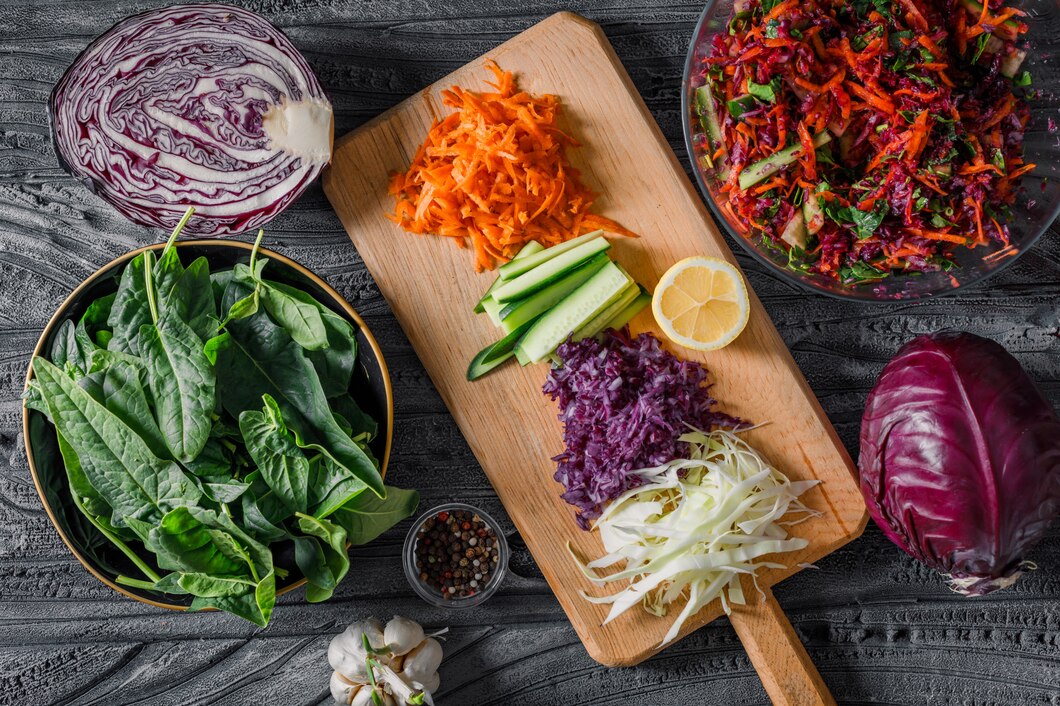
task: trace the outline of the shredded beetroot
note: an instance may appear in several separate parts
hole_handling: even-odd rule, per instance
[[[1022,175],[1035,168],[1023,160],[1023,137],[1029,118],[1030,76],[1020,67],[1026,54],[1019,41],[1027,29],[1020,12],[1002,0],[916,0],[739,0],[728,30],[717,33],[696,77],[700,105],[709,96],[718,121],[714,136],[705,119],[699,158],[715,165],[727,215],[748,236],[764,235],[767,244],[787,250],[792,269],[817,273],[848,283],[871,282],[900,272],[949,270],[955,249],[1010,244],[1005,220]],[[761,162],[792,146],[797,152],[778,169],[760,170]],[[810,199],[820,208],[813,213],[802,204]],[[1016,253],[1007,247],[997,257]]]
[[[741,421],[714,409],[716,401],[709,395],[708,370],[697,362],[682,360],[661,348],[658,339],[647,333],[631,339],[628,330],[607,332],[602,342],[592,338],[562,344],[556,352],[563,363],[551,371],[542,391],[558,402],[566,450],[553,459],[558,463],[554,479],[564,486],[563,499],[577,509],[577,520],[584,530],[600,513],[605,503],[639,483],[632,470],[659,465],[687,454],[687,444],[677,440],[690,426],[707,431],[717,426],[734,427]]]

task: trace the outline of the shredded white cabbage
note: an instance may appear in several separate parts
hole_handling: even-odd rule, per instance
[[[636,471],[646,482],[616,498],[595,523],[608,554],[586,564],[574,557],[588,578],[599,585],[629,579],[629,586],[611,596],[595,597],[582,593],[588,601],[613,605],[604,625],[639,603],[654,615],[665,616],[671,603],[684,596],[688,600],[660,645],[665,645],[676,638],[686,620],[719,596],[726,614],[730,612],[729,603],[745,604],[740,582],[741,574],[755,575],[759,568],[786,568],[781,564],[758,560],[765,555],[800,550],[809,544],[805,539],[788,536],[787,527],[819,514],[805,506],[798,497],[821,481],[790,481],[748,444],[730,431],[716,430],[708,433],[695,430],[680,437],[692,448],[688,459],[678,459],[657,467]],[[614,566],[625,561],[624,569],[602,576],[597,570]]]

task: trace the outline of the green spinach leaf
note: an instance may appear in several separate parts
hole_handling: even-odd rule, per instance
[[[276,598],[275,573],[271,570],[259,580],[252,591],[237,595],[213,597],[197,597],[192,601],[191,610],[202,610],[208,608],[212,608],[230,613],[243,618],[261,627],[265,627],[269,622]]]
[[[152,454],[161,459],[172,459],[170,451],[152,413],[151,406],[141,382],[141,369],[135,364],[117,354],[107,351],[99,351],[93,358],[93,370],[78,384],[140,437],[146,443]]]
[[[119,286],[107,320],[113,334],[107,348],[132,355],[139,355],[138,340],[141,326],[153,323],[146,286],[145,267],[146,251],[132,259],[126,267],[120,279]]]
[[[156,325],[142,325],[138,346],[147,365],[149,385],[156,407],[156,414],[159,426],[174,457],[182,461],[194,459],[202,450],[210,434],[211,422],[210,417],[216,405],[216,378],[214,369],[204,351],[202,342],[190,327],[169,311]]]
[[[217,311],[210,282],[210,275],[208,262],[204,256],[193,261],[183,272],[170,289],[169,293],[160,299],[160,309],[163,319],[169,310],[190,327],[201,340],[205,341],[213,337],[217,323]]]
[[[261,271],[269,260],[257,260],[255,270],[243,264],[237,264],[233,269],[235,280],[251,287],[255,287],[261,302],[274,321],[284,328],[299,345],[308,350],[319,350],[325,348],[328,344],[327,334],[318,305],[313,301],[306,302],[302,297],[293,296],[286,291],[261,278]]]
[[[186,572],[196,572],[220,576],[252,576],[251,565],[244,551],[238,551],[239,543],[230,535],[218,526],[216,513],[200,508],[178,507],[165,514],[158,526],[150,531],[151,544],[156,548],[159,566],[164,569]]]
[[[258,409],[263,396],[268,394],[276,401],[285,422],[303,448],[310,447],[328,455],[338,466],[378,494],[383,493],[383,484],[376,465],[371,457],[342,430],[335,420],[315,369],[300,346],[294,342],[284,329],[276,325],[264,313],[260,312],[250,317],[229,323],[228,330],[232,338],[232,345],[218,356],[218,376],[225,381],[221,397],[224,408],[237,419],[247,409]],[[232,302],[246,292],[245,287],[234,281],[225,299]]]
[[[367,544],[401,521],[411,516],[415,511],[419,503],[419,495],[418,491],[386,486],[386,498],[379,498],[372,494],[364,493],[345,504],[331,516],[332,521],[342,526],[346,531],[348,541],[355,545]]]
[[[346,547],[346,531],[341,526],[329,521],[297,513],[297,526],[304,536],[294,536],[296,555],[296,562],[310,582],[306,595],[309,602],[319,602],[328,599],[349,569],[349,559]]]
[[[204,352],[211,365],[216,366],[218,356],[220,352],[228,347],[231,343],[230,333],[223,332],[206,340],[204,346]]]
[[[84,349],[81,341],[77,335],[75,323],[65,319],[56,332],[50,354],[51,361],[61,368],[75,370],[79,378],[89,368],[88,359],[92,348]]]
[[[363,493],[365,489],[364,485],[331,459],[323,455],[319,455],[310,460],[309,486],[308,499],[309,514],[322,518],[330,515]]]
[[[113,509],[112,521],[117,527],[125,524],[125,516],[148,521],[158,521],[165,512],[177,506],[195,504],[200,496],[198,489],[177,464],[156,458],[139,435],[47,360],[35,357],[33,368],[57,430],[67,441],[79,458],[87,479]]]
[[[304,512],[307,508],[307,494],[309,478],[309,463],[297,444],[293,435],[288,432],[278,405],[270,395],[266,394],[263,399],[265,405],[263,411],[246,410],[239,416],[239,424],[245,444],[263,479],[276,496],[293,512]]]
[[[257,584],[251,580],[239,577],[219,577],[201,573],[191,573],[173,572],[165,576],[154,585],[154,589],[170,594],[189,595],[205,598],[235,597],[254,591]]]
[[[282,528],[282,523],[293,514],[260,477],[260,473],[256,470],[245,478],[251,485],[251,491],[241,496],[241,503],[244,527],[261,541],[272,542],[287,536],[286,530]]]
[[[282,283],[266,280],[266,284],[307,305],[316,307],[320,314],[326,332],[327,346],[322,349],[309,351],[308,356],[316,369],[326,396],[332,398],[348,393],[358,349],[353,326],[344,318],[322,304],[308,293]]]

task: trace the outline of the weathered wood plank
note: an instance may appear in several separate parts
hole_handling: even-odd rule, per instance
[[[450,625],[441,704],[764,704],[766,698],[732,631],[723,620],[634,670],[604,670],[590,661],[540,578],[514,578],[479,612],[434,612],[412,595],[397,563],[402,528],[354,556],[354,567],[332,603],[308,605],[301,593],[283,597],[273,625],[263,632],[225,615],[172,615],[114,596],[70,558],[39,508],[24,462],[18,397],[29,352],[49,315],[78,282],[112,257],[162,236],[130,225],[59,170],[50,146],[44,104],[54,81],[90,38],[121,17],[168,0],[0,0],[0,254],[0,704],[256,704],[326,704],[326,639],[356,617],[403,613],[437,627]],[[951,595],[938,578],[903,555],[871,527],[860,540],[774,589],[837,699],[843,704],[1055,704],[1060,696],[1060,533],[1054,530],[1032,557],[1041,567],[1009,591],[975,602]],[[983,288],[958,297],[900,306],[861,305],[810,295],[763,269],[737,249],[737,257],[847,446],[855,448],[861,406],[876,374],[896,348],[915,334],[949,326],[993,336],[1013,350],[1055,403],[1060,403],[1060,233],[1055,230],[1033,250]],[[341,134],[558,9],[550,0],[531,0],[510,6],[478,0],[438,3],[425,0],[259,0],[241,3],[263,12],[288,29],[333,94]],[[313,189],[269,229],[270,244],[326,277],[369,321],[391,365],[397,404],[392,480],[424,489],[425,503],[471,498],[508,523],[489,486],[319,189]],[[700,2],[577,0],[563,5],[601,22],[674,150],[683,158],[678,91],[686,44],[700,9]],[[536,576],[524,550],[513,561],[519,575]]]

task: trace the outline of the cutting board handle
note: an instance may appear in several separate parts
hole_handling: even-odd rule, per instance
[[[760,602],[750,597],[759,595],[754,588],[745,593],[750,599],[747,605],[732,605],[730,620],[761,680],[774,706],[835,706],[835,701],[772,592],[767,587]]]

